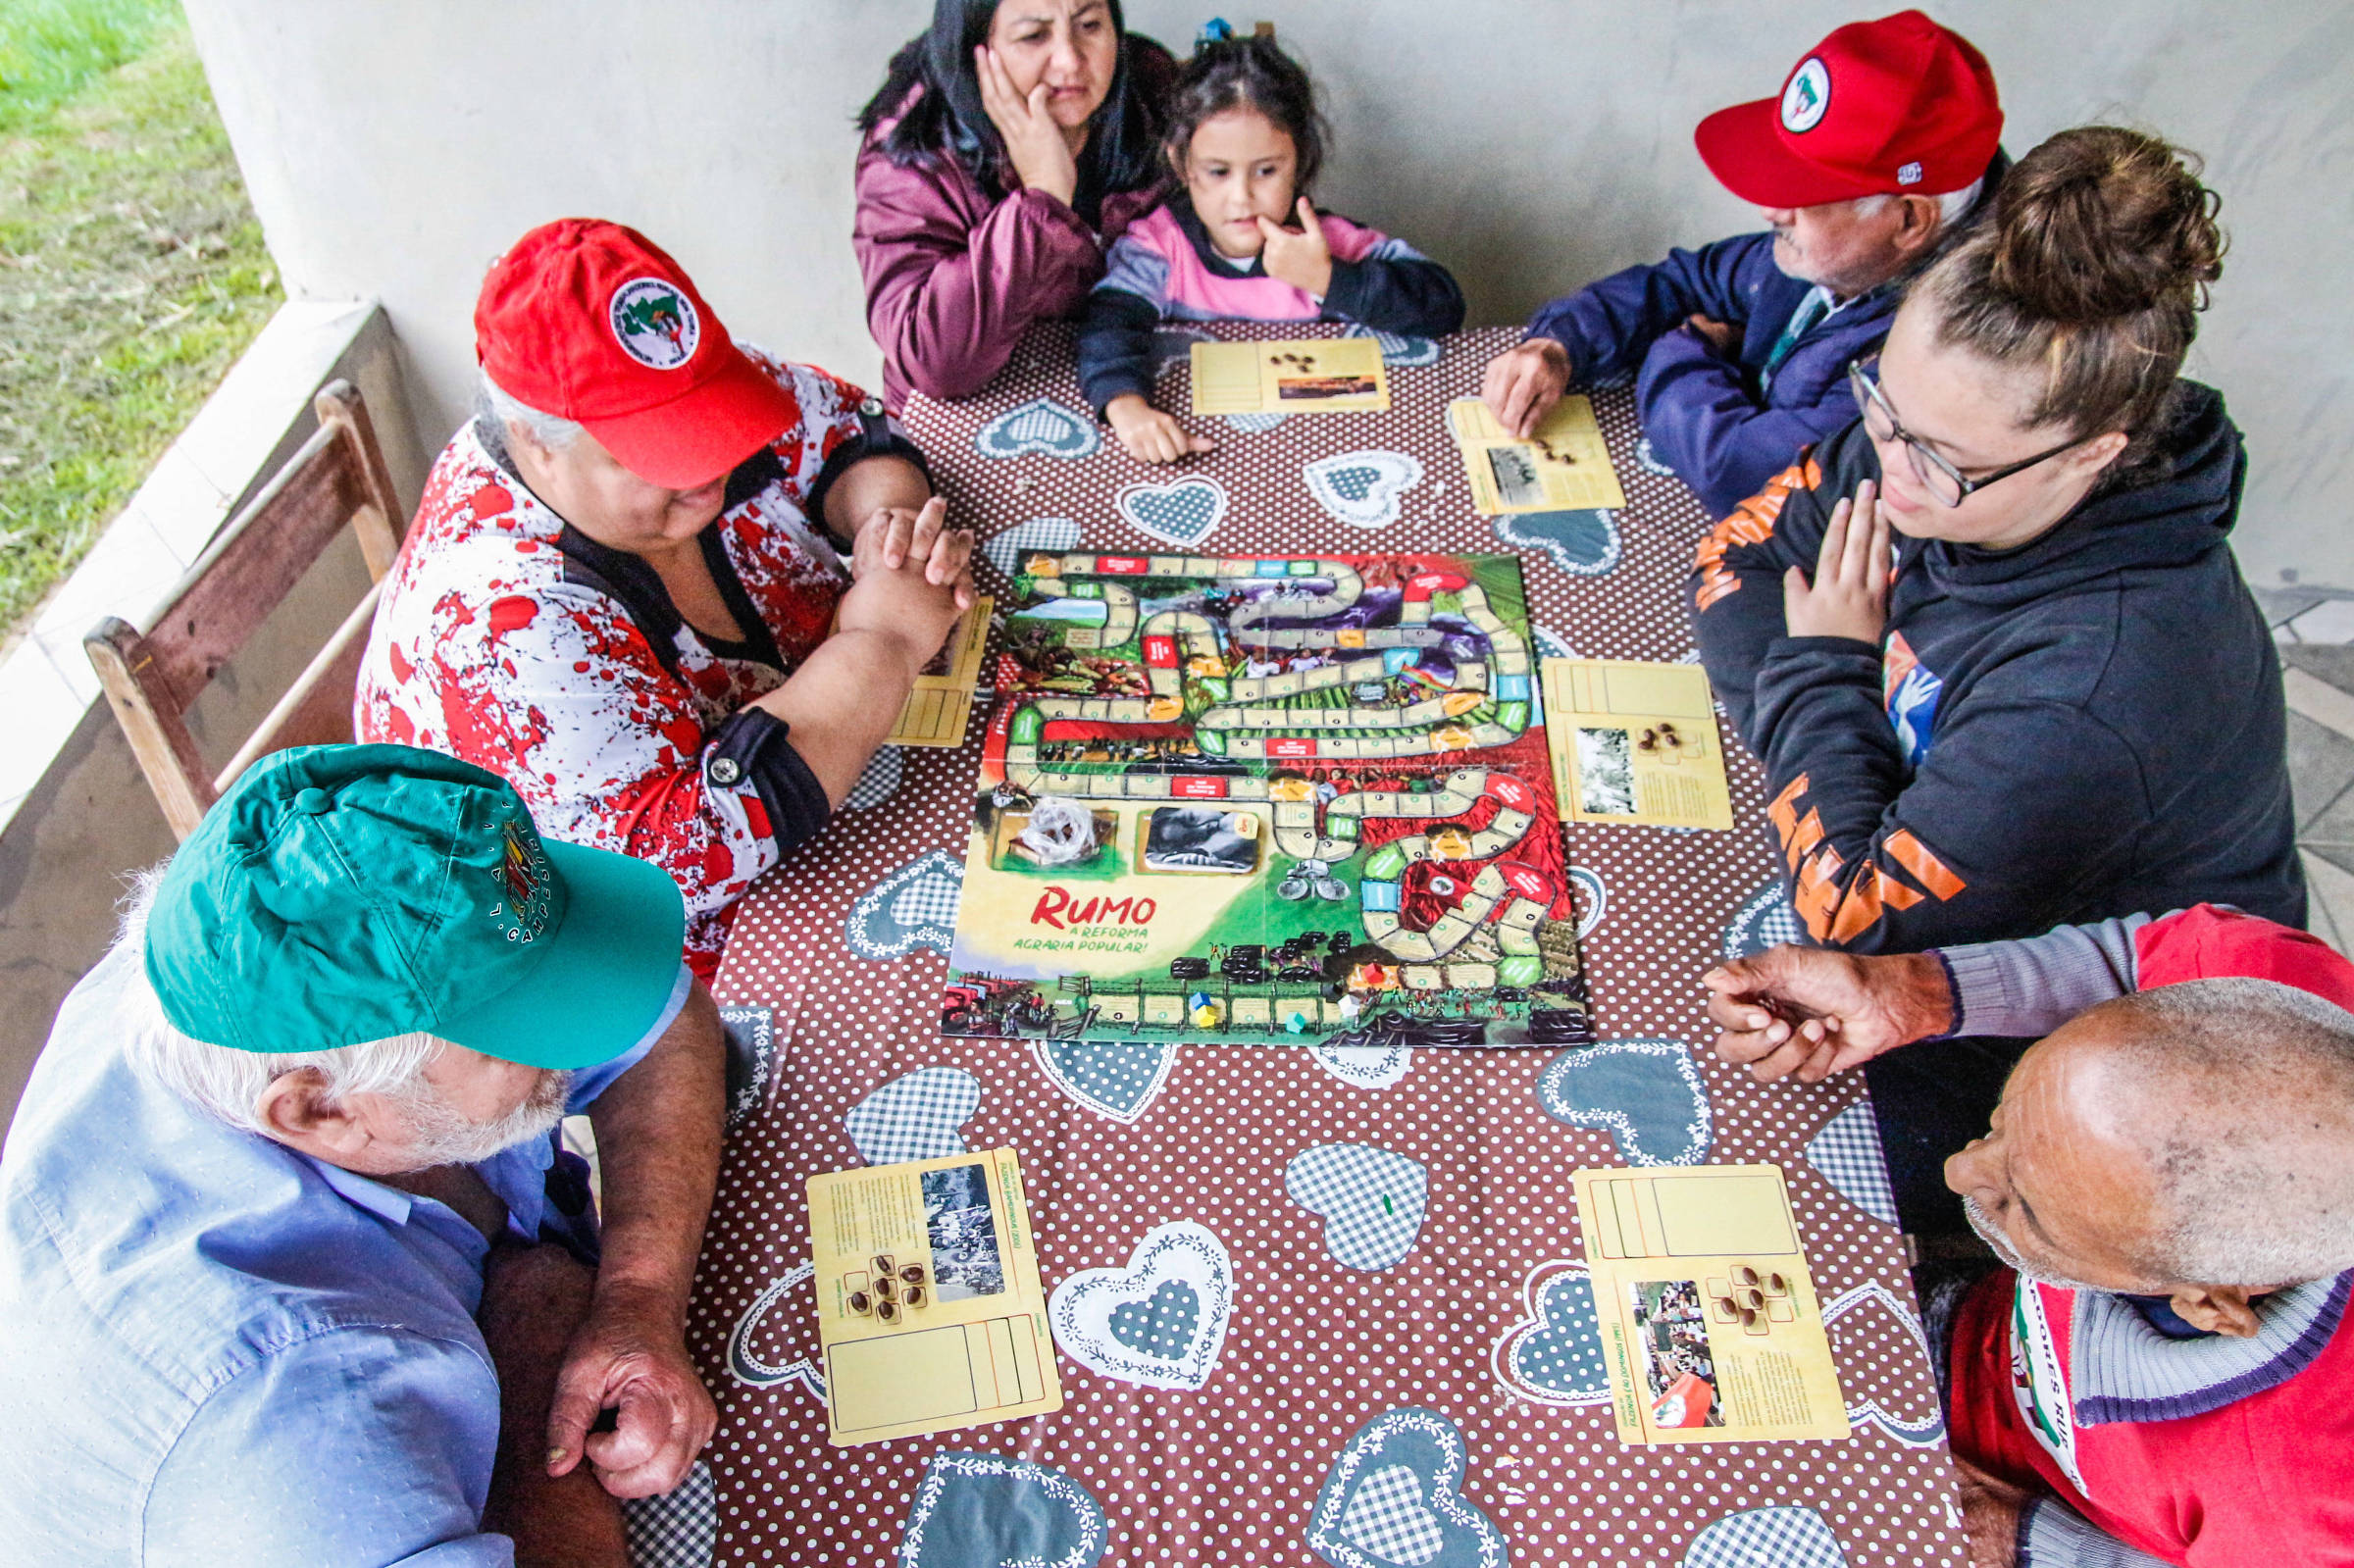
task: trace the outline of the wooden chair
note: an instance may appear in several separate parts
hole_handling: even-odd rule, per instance
[[[367,408],[357,388],[338,379],[316,395],[317,430],[189,569],[147,632],[110,616],[85,636],[84,644],[112,708],[177,837],[185,839],[214,800],[256,759],[281,748],[352,740],[351,708],[360,665],[384,576],[393,561],[405,524]],[[202,691],[347,526],[356,534],[374,584],[223,770],[208,770],[185,719]]]

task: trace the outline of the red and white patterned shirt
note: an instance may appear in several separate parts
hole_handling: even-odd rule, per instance
[[[780,686],[826,635],[848,579],[823,531],[822,496],[841,472],[867,455],[919,456],[861,389],[813,368],[784,363],[748,347],[744,351],[788,392],[798,413],[781,434],[730,477],[724,510],[700,542],[744,641],[726,644],[686,625],[645,561],[588,539],[528,490],[475,421],[460,429],[433,467],[417,517],[387,579],[358,682],[353,722],[359,739],[435,748],[482,765],[514,784],[543,835],[658,862],[673,874],[687,899],[687,960],[706,981],[715,970],[737,901],[752,881],[824,824],[828,803],[776,718],[744,705]]]

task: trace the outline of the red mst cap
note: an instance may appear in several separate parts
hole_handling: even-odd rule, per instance
[[[1779,97],[1736,105],[1705,118],[1694,134],[1700,155],[1719,181],[1742,199],[1769,208],[1805,207],[1879,193],[1945,194],[1981,178],[1998,146],[2003,119],[1990,67],[1973,45],[1918,11],[1906,11],[1877,21],[1851,24],[1832,32],[1791,71]]]
[[[722,477],[784,430],[793,411],[785,393],[741,352],[678,263],[637,231],[609,222],[568,218],[530,230],[493,264],[480,293],[475,316],[478,361],[498,388],[537,410],[579,422],[625,469],[658,487],[689,489]]]

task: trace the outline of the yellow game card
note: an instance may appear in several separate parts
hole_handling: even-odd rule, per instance
[[[1480,398],[1458,399],[1449,406],[1449,427],[1461,447],[1476,511],[1484,515],[1570,509],[1623,508],[1627,502],[1587,396],[1562,396],[1526,441],[1510,435]]]
[[[946,643],[917,679],[896,728],[886,743],[929,747],[961,746],[982,668],[994,600],[979,598],[951,632]]]
[[[1825,1329],[1779,1167],[1764,1165],[1580,1170],[1573,1177],[1590,1278],[1620,1442],[1635,1444],[1845,1438],[1851,1433]]]
[[[1387,378],[1378,340],[1369,336],[1275,342],[1194,342],[1191,352],[1194,414],[1220,415],[1389,410],[1390,402]]]
[[[1014,1150],[1001,1149],[814,1176],[808,1180],[812,1250],[831,1442],[845,1445],[935,1433],[1055,1411],[1062,1401],[1033,1236]]]
[[[1574,821],[1728,830],[1733,826],[1727,780],[1711,685],[1704,668],[1695,665],[1605,660],[1548,658],[1541,662],[1547,738],[1563,815]]]

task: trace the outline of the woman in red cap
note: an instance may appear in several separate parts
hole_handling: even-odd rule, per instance
[[[489,271],[476,312],[483,406],[437,459],[377,614],[354,703],[358,737],[443,749],[503,776],[520,791],[543,835],[663,864],[688,899],[687,958],[706,981],[715,970],[737,899],[755,877],[822,828],[890,732],[917,675],[971,599],[969,531],[947,530],[921,455],[872,397],[827,374],[737,346],[678,264],[636,231],[610,223],[568,219],[529,232]]]
[[[937,0],[933,24],[893,57],[887,80],[861,112],[853,240],[865,282],[870,329],[885,354],[885,396],[896,410],[911,387],[936,398],[969,396],[996,376],[1034,321],[1075,315],[1103,269],[1103,248],[1151,207],[1157,179],[1157,106],[1175,74],[1175,63],[1158,42],[1126,32],[1119,0]]]

